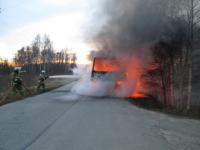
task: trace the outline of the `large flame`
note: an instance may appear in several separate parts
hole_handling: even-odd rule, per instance
[[[105,72],[115,72],[119,71],[120,67],[119,69],[119,63],[116,59],[106,58],[97,58],[95,59],[94,60],[94,71]]]
[[[115,59],[111,58],[95,58],[94,61],[93,67],[93,71],[98,72],[102,72],[106,73],[113,72],[121,72],[119,73],[123,74],[123,79],[117,79],[113,82],[115,82],[115,88],[119,90],[116,91],[119,91],[121,87],[122,88],[129,92],[128,93],[127,97],[140,98],[146,96],[140,91],[142,91],[142,87],[143,87],[141,79],[142,69],[140,61],[138,61],[138,59],[134,57],[132,57],[130,58]]]

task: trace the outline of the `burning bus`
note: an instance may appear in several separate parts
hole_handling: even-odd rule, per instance
[[[122,67],[120,67],[120,63],[117,59],[111,58],[94,58],[92,71],[91,78],[93,80],[119,80],[123,79],[125,74],[124,73],[120,68]]]
[[[113,89],[110,91],[115,94],[114,95],[126,97],[132,97],[136,98],[145,97],[145,96],[141,90],[142,84],[141,86],[140,75],[140,71],[136,68],[138,68],[139,64],[136,60],[137,59],[129,59],[131,60],[123,59],[109,58],[95,57],[93,61],[92,71],[91,76],[91,80],[94,84],[97,81],[105,82],[109,82],[113,84]]]

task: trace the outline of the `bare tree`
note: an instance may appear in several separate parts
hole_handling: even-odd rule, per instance
[[[200,1],[198,0],[183,0],[183,8],[182,14],[184,17],[187,23],[187,29],[186,27],[187,36],[187,40],[185,44],[186,50],[186,56],[188,75],[188,92],[187,103],[187,110],[190,110],[191,100],[192,90],[192,86],[193,68],[193,54],[196,49],[199,42],[199,36],[198,36],[200,32],[199,28],[200,18]]]
[[[52,63],[54,58],[54,54],[52,42],[49,37],[50,36],[44,35],[43,40],[43,50],[41,52],[42,59],[44,66],[43,68],[45,71],[46,69],[49,74],[50,69],[49,67],[51,62]]]
[[[41,44],[41,38],[39,34],[35,37],[35,38],[33,42],[32,43],[33,58],[35,60],[33,60],[35,64],[38,64],[40,61],[39,55],[40,55],[41,46],[42,42]]]
[[[42,69],[44,69],[50,74],[56,74],[71,73],[71,68],[75,67],[76,63],[76,58],[75,54],[71,55],[69,54],[67,49],[55,52],[52,45],[53,42],[50,40],[49,36],[45,35],[44,36],[42,40],[41,39],[40,35],[38,34],[35,38],[30,46],[23,47],[19,50],[15,56],[14,61],[17,66],[20,66],[27,71],[27,73],[35,74],[35,75],[39,73]],[[70,62],[74,62],[71,66]]]
[[[76,60],[77,62],[77,57],[75,53],[72,53],[71,56],[71,67],[72,69],[77,67]]]
[[[160,72],[162,87],[164,98],[164,102],[166,105],[170,104],[180,109],[185,109],[190,110],[191,104],[192,87],[193,67],[193,63],[194,51],[199,48],[199,33],[200,29],[199,25],[200,19],[200,0],[182,0],[178,1],[174,1],[169,1],[168,5],[166,5],[167,9],[165,19],[163,19],[165,23],[165,27],[163,31],[161,39],[158,41],[153,49],[154,58],[156,62],[160,64]]]

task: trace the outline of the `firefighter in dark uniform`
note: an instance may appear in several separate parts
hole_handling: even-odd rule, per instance
[[[23,81],[20,74],[20,68],[18,68],[16,67],[13,72],[12,77],[12,84],[11,82],[13,91],[15,94],[19,92],[22,96],[23,94]]]
[[[37,91],[39,91],[42,86],[43,90],[44,92],[45,90],[45,81],[48,77],[45,72],[46,71],[42,70],[40,75],[38,81]]]

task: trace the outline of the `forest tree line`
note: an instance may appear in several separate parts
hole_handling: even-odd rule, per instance
[[[60,51],[55,51],[53,47],[53,43],[50,39],[49,36],[45,35],[42,37],[38,34],[35,38],[30,46],[23,47],[19,50],[17,52],[14,57],[13,61],[13,65],[9,65],[8,61],[6,60],[2,60],[0,64],[0,72],[3,73],[7,73],[12,71],[14,66],[18,66],[23,68],[22,69],[28,73],[35,75],[40,73],[42,71],[40,70],[45,70],[47,74],[51,75],[56,74],[71,74],[73,73],[72,69],[76,68],[76,62],[77,58],[75,53],[69,53],[69,49],[65,49]]]
[[[0,74],[9,74],[13,69],[13,65],[11,65],[7,59],[0,58]]]
[[[159,98],[165,106],[173,107],[180,110],[189,110],[193,107],[194,108],[199,108],[200,106],[199,94],[200,82],[199,83],[200,77],[200,25],[200,0],[170,0],[166,2],[162,2],[165,4],[161,8],[165,9],[165,13],[163,17],[164,27],[161,37],[151,48],[154,63],[160,65],[155,70],[147,72],[146,80],[150,84],[149,88],[156,90],[159,94]]]

